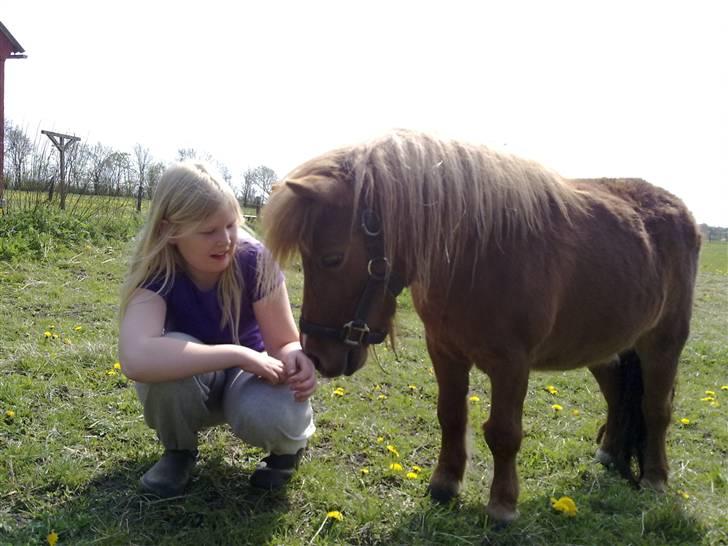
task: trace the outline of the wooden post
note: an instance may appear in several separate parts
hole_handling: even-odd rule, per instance
[[[65,199],[66,195],[65,180],[65,152],[71,145],[80,140],[79,137],[49,131],[43,130],[40,132],[48,137],[59,151],[60,155],[60,173],[59,182],[60,204],[60,209],[65,210]],[[52,187],[49,193],[49,202],[52,198],[53,192]]]

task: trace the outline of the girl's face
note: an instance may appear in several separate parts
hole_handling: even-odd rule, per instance
[[[233,259],[238,239],[238,223],[235,211],[230,207],[222,207],[199,225],[192,233],[173,238],[170,243],[176,245],[179,252],[186,264],[189,276],[200,290],[208,290],[213,288],[224,271],[230,264]]]

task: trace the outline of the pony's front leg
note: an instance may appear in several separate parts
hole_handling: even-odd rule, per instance
[[[513,361],[504,361],[495,366],[490,366],[491,394],[492,405],[489,419],[482,425],[486,441],[493,455],[494,465],[490,496],[486,511],[491,518],[499,522],[510,522],[518,516],[516,505],[519,493],[519,487],[516,463],[516,457],[521,445],[522,435],[522,416],[523,404],[527,390],[529,371],[524,363]]]
[[[467,397],[471,364],[464,356],[437,346],[428,336],[427,343],[438,384],[438,402],[437,413],[441,431],[441,447],[437,466],[430,480],[430,496],[438,502],[447,502],[459,493],[465,469],[467,456],[466,443],[467,411]]]

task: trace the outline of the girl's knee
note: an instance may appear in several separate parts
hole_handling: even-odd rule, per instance
[[[235,401],[230,400],[226,401],[227,418],[235,434],[248,443],[278,453],[294,453],[300,448],[305,446],[308,439],[314,431],[312,407],[308,401],[302,402],[295,401],[293,394],[287,386],[274,386],[263,384],[261,388],[248,389]]]

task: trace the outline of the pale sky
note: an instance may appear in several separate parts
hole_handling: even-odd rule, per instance
[[[137,142],[149,148],[156,160],[173,161],[178,147],[193,147],[227,165],[236,181],[246,168],[266,164],[282,176],[301,162],[330,149],[368,139],[399,126],[490,145],[538,161],[568,177],[630,176],[644,178],[682,197],[700,222],[728,227],[728,3],[721,1],[523,1],[273,0],[247,1],[77,0],[0,0],[0,19],[25,49],[29,58],[5,62],[5,116],[33,136],[42,128],[68,133],[130,153]]]

